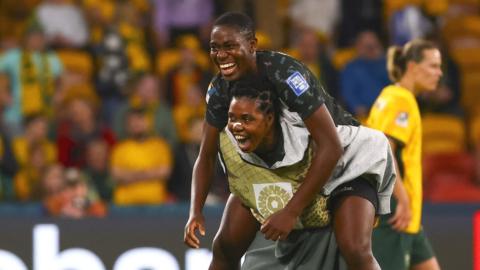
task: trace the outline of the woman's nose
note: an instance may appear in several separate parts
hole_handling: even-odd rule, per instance
[[[241,123],[239,122],[234,122],[232,128],[237,131],[242,129],[243,127]]]

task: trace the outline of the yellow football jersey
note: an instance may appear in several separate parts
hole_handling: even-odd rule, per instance
[[[422,179],[421,156],[422,138],[421,119],[417,102],[413,93],[401,86],[391,85],[384,88],[372,107],[370,114],[367,120],[367,126],[382,131],[388,136],[398,141],[397,153],[394,153],[401,171],[404,185],[409,195],[412,213],[412,219],[405,231],[408,233],[417,233],[421,225],[422,197]]]

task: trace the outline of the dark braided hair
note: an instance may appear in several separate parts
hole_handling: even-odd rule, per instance
[[[257,105],[257,109],[261,112],[265,114],[273,113],[275,118],[278,119],[281,115],[281,108],[279,99],[274,89],[274,85],[269,81],[265,78],[258,76],[248,76],[239,80],[235,81],[231,87],[231,99],[236,98],[240,98],[245,97],[254,100]]]
[[[215,20],[213,26],[226,26],[235,28],[248,40],[255,39],[255,27],[253,22],[251,18],[244,13],[236,12],[228,12],[225,13]]]

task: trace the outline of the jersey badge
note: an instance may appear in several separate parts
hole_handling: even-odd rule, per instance
[[[290,76],[286,81],[290,87],[294,92],[297,96],[299,96],[309,89],[309,85],[305,78],[302,76],[300,72],[297,71],[291,75]]]
[[[404,128],[408,126],[409,120],[409,116],[407,112],[400,112],[397,116],[395,120],[395,123],[399,126]]]

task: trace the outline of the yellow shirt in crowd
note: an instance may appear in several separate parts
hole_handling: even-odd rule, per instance
[[[165,166],[172,167],[172,156],[169,145],[163,139],[153,137],[143,141],[139,141],[128,139],[115,146],[112,153],[111,162],[112,167],[116,167],[124,169],[135,170],[142,170],[156,168]],[[165,202],[167,197],[166,182],[167,179],[145,179],[144,181],[140,181],[133,183],[117,185],[114,190],[114,202],[118,205],[148,204],[157,204]]]

